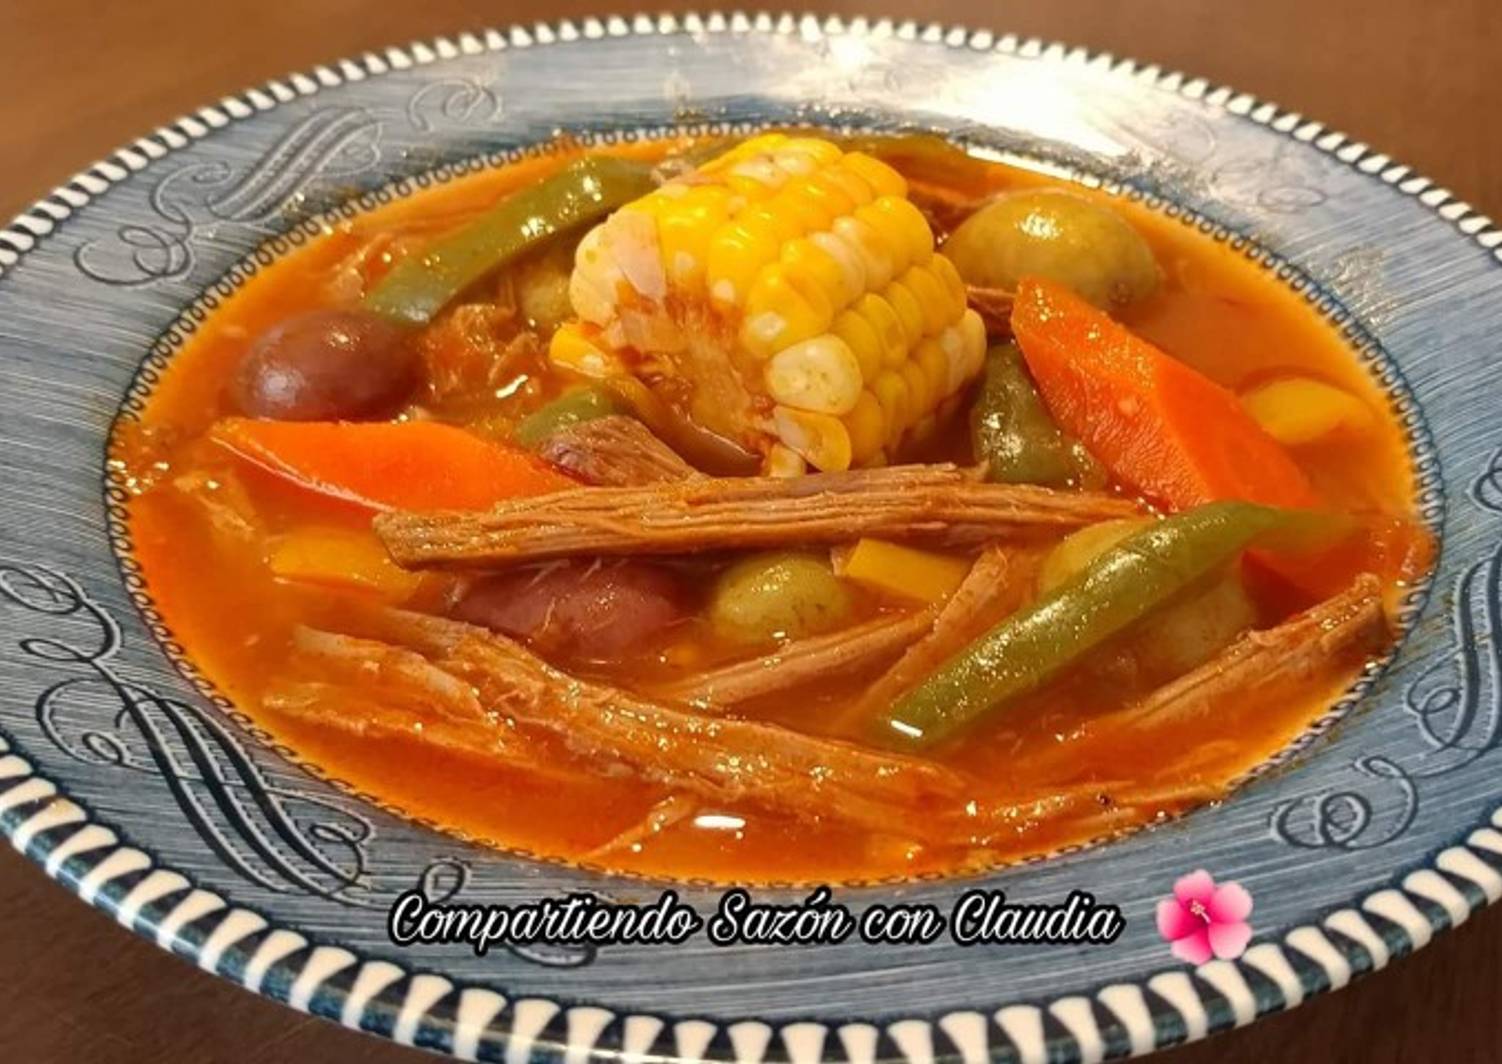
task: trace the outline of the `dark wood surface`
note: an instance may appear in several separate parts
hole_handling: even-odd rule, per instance
[[[1502,31],[1502,1],[1482,0],[1019,0],[997,5],[951,0],[811,4],[816,10],[915,17],[1041,35],[1189,71],[1298,109],[1407,162],[1494,215],[1502,213],[1502,81],[1495,62]],[[0,215],[7,217],[110,149],[181,112],[263,79],[368,48],[487,25],[602,12],[600,5],[575,0],[490,4],[445,0],[304,0],[212,5],[191,0],[148,0],[112,5],[0,0]],[[87,1061],[419,1061],[424,1057],[292,1012],[211,977],[131,936],[49,883],[43,874],[6,849],[0,861],[0,1057],[20,1062]],[[1386,973],[1257,1025],[1163,1055],[1164,1064],[1302,1062],[1489,1061],[1502,1060],[1502,911],[1491,910]]]

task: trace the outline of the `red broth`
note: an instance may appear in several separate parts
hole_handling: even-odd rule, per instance
[[[204,438],[217,419],[231,414],[226,385],[254,337],[290,315],[347,301],[340,279],[358,254],[367,273],[380,273],[384,256],[450,228],[561,165],[559,155],[478,172],[324,228],[317,237],[253,276],[201,326],[164,374],[139,421],[122,421],[111,450],[112,469],[130,487],[129,526],[151,598],[197,667],[239,706],[320,770],[409,814],[498,847],[555,859],[584,861],[601,843],[635,825],[670,790],[641,779],[580,771],[560,747],[556,775],[523,772],[438,750],[414,738],[360,737],[265,710],[262,696],[289,668],[291,632],[300,624],[335,630],[371,606],[368,594],[277,579],[267,566],[269,546],[289,531],[315,524],[366,536],[369,512],[297,490],[234,459]],[[825,821],[745,806],[705,806],[693,817],[595,862],[616,871],[721,881],[861,880],[964,872],[1098,836],[1111,791],[1124,787],[1162,795],[1132,815],[1109,820],[1113,831],[1184,811],[1289,742],[1348,685],[1365,660],[1355,653],[1291,692],[1259,700],[1230,698],[1175,759],[1127,743],[1071,761],[1067,746],[1082,723],[1121,704],[1119,686],[1105,669],[1055,682],[937,751],[939,760],[1037,801],[1094,780],[1102,802],[987,847],[933,846]],[[1356,394],[1377,416],[1370,432],[1296,451],[1296,459],[1329,506],[1356,513],[1389,515],[1397,543],[1382,574],[1390,599],[1424,571],[1428,546],[1412,522],[1414,484],[1404,438],[1382,394],[1352,351],[1303,299],[1243,255],[1181,223],[1129,202],[1081,189],[1122,213],[1148,241],[1164,272],[1161,290],[1123,319],[1138,333],[1235,392],[1289,372],[1318,378]],[[559,392],[565,383],[543,358],[523,356],[505,379],[453,391],[427,415],[483,431],[510,424]],[[579,670],[622,687],[641,687],[733,657],[698,616],[672,628],[631,661],[581,666]],[[746,715],[806,732],[823,733],[874,678],[869,672],[814,684],[742,707]],[[995,163],[909,160],[894,146],[888,159],[907,175],[940,182],[959,199],[1053,182],[1035,173]],[[453,595],[453,577],[428,574],[413,580],[406,606],[440,612]],[[1263,588],[1256,597],[1263,624],[1308,604],[1284,589]],[[925,449],[940,456],[966,458],[961,416]],[[870,619],[902,608],[875,592],[856,593],[853,620]],[[693,585],[707,581],[720,561],[699,558],[681,563]],[[631,149],[652,158],[676,146],[657,142]],[[488,281],[468,302],[490,299],[498,286]]]

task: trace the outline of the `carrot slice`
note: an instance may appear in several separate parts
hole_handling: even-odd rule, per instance
[[[1233,393],[1140,338],[1065,287],[1040,278],[1025,278],[1020,282],[1011,318],[1013,331],[1046,405],[1063,430],[1081,441],[1119,481],[1156,503],[1179,509],[1225,498],[1285,507],[1314,507],[1319,501],[1306,477],[1287,452],[1249,415]]]
[[[485,440],[450,425],[421,421],[388,423],[296,422],[228,418],[217,422],[209,434],[214,441],[250,463],[310,491],[374,509],[484,509],[504,499],[560,491],[578,485],[528,452]]]

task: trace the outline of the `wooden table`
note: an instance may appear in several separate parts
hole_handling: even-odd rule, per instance
[[[1189,71],[1294,107],[1407,162],[1494,215],[1502,213],[1502,78],[1495,73],[1495,47],[1502,38],[1502,2],[1487,0],[1018,0],[995,7],[961,0],[813,4],[824,11],[924,17],[1064,40]],[[595,13],[596,5],[576,0],[485,5],[454,0],[397,3],[339,0],[211,5],[189,0],[144,0],[120,5],[67,5],[41,0],[0,0],[0,214],[6,217],[121,142],[227,91],[362,49],[484,25]],[[424,1057],[289,1011],[209,976],[131,936],[49,883],[41,872],[6,850],[0,866],[0,1057],[23,1062],[175,1060],[257,1062],[304,1060],[418,1061]],[[1502,1056],[1502,913],[1501,909],[1485,913],[1388,973],[1241,1032],[1166,1054],[1164,1064],[1287,1061],[1490,1061]]]

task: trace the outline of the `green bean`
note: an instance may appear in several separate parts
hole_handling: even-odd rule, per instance
[[[1308,515],[1236,501],[1213,502],[1165,519],[1100,555],[1073,577],[992,628],[900,700],[880,723],[879,738],[888,745],[919,747],[931,745],[1051,679],[1090,651],[1230,560],[1253,542],[1312,519]]]
[[[601,387],[585,387],[567,393],[548,403],[521,420],[512,434],[515,442],[529,449],[534,449],[548,438],[566,427],[603,417],[628,412],[625,404],[610,391]]]
[[[402,322],[423,325],[472,284],[561,232],[603,216],[650,191],[654,186],[649,166],[609,156],[591,156],[577,160],[545,180],[509,196],[487,212],[436,241],[422,252],[399,263],[365,296],[366,308]]]
[[[970,428],[975,455],[987,463],[987,478],[996,482],[1061,486],[1070,483],[1079,474],[1073,450],[1045,408],[1027,372],[1020,351],[1015,344],[1003,344],[989,350],[980,392],[971,411]]]
[[[1049,415],[1027,371],[1023,357],[1015,344],[1009,343],[990,349],[981,388],[971,413],[971,435],[974,454],[987,464],[987,478],[995,482],[1098,488],[1106,483],[1105,471],[1081,444],[1063,433]]]
[[[898,167],[905,174],[917,169],[920,173],[953,176],[982,169],[984,164],[950,141],[936,134],[916,132],[878,133],[840,138],[840,145],[844,151],[859,151],[887,161],[899,160],[903,165]]]

